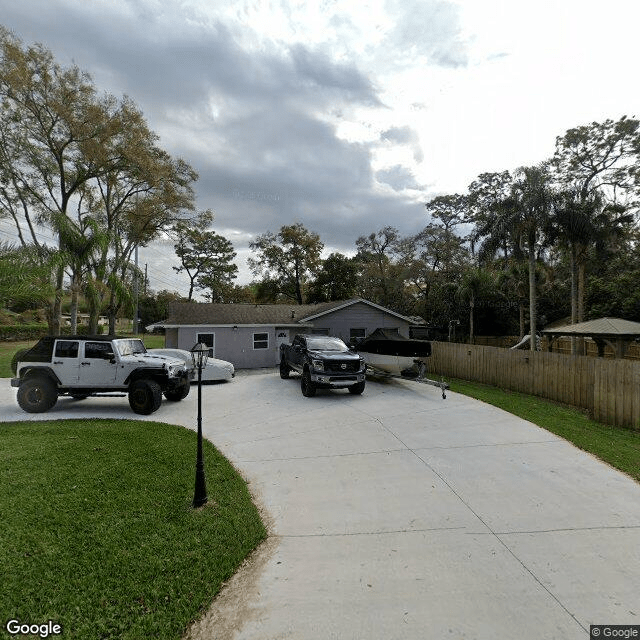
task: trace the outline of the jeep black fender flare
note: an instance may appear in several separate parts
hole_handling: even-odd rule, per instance
[[[127,385],[136,380],[143,379],[150,379],[160,383],[166,383],[168,379],[167,371],[161,367],[156,367],[152,368],[148,367],[142,367],[132,370],[123,383]]]
[[[29,378],[38,377],[45,377],[49,379],[57,386],[61,384],[60,380],[51,367],[37,366],[32,366],[28,367],[23,367],[20,372],[20,378],[21,382]]]

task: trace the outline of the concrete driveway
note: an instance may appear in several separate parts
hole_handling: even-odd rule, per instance
[[[461,639],[511,640],[515,638],[577,640],[588,638],[590,624],[640,624],[640,485],[554,435],[489,405],[452,393],[443,401],[438,389],[410,382],[368,383],[363,396],[321,391],[312,400],[301,396],[298,377],[282,381],[275,371],[257,375],[239,375],[229,383],[204,387],[204,433],[240,470],[270,520],[271,538],[238,573],[189,637],[249,639]],[[126,397],[77,400],[63,399],[48,413],[37,417],[20,412],[7,379],[0,388],[0,420],[82,417],[131,417]],[[196,390],[182,403],[166,403],[150,419],[196,427]]]

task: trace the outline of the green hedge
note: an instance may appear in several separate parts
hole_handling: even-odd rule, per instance
[[[48,334],[48,325],[45,323],[32,323],[30,324],[0,325],[0,341],[7,341],[36,340]]]
[[[8,342],[30,340],[36,340],[49,334],[48,324],[44,323],[31,323],[28,324],[0,325],[0,341]],[[77,335],[88,335],[88,325],[79,325],[76,330]],[[61,335],[70,335],[70,327],[61,327]],[[97,334],[101,335],[105,333],[105,326],[98,326]]]

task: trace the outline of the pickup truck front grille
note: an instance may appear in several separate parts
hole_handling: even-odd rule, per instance
[[[325,371],[339,373],[355,372],[359,371],[360,367],[359,361],[354,361],[350,360],[348,361],[325,361]]]

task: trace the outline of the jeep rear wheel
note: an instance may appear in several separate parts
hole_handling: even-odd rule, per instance
[[[17,400],[20,407],[25,411],[31,413],[37,413],[46,412],[56,404],[58,396],[56,386],[49,378],[41,377],[34,377],[24,380],[20,385],[17,395]]]
[[[187,381],[178,387],[174,388],[175,389],[165,391],[164,394],[167,400],[172,401],[180,401],[184,399],[189,394],[190,388],[190,383],[187,379]]]
[[[302,376],[301,381],[301,391],[304,397],[314,397],[316,393],[316,385],[312,382],[310,373],[308,369],[305,369]]]
[[[131,408],[135,413],[143,415],[148,415],[154,412],[160,407],[162,400],[162,393],[160,385],[152,380],[138,380],[131,383],[129,387],[129,403]]]

